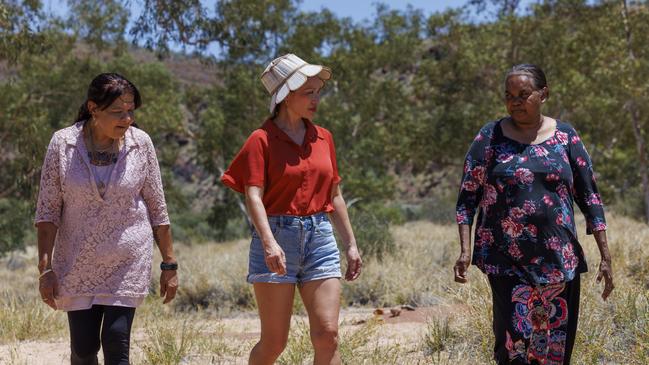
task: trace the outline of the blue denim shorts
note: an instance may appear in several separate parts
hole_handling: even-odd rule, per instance
[[[301,283],[329,278],[340,278],[341,276],[339,252],[330,221],[324,212],[309,216],[268,216],[270,227],[275,239],[286,255],[286,275],[279,275],[270,271],[266,265],[263,247],[258,233],[253,229],[249,257],[249,269],[247,280],[250,283],[260,282],[265,283]]]

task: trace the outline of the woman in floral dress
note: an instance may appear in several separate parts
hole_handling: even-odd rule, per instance
[[[611,258],[608,250],[603,206],[597,188],[590,158],[577,132],[567,123],[542,115],[541,107],[550,94],[544,72],[535,65],[516,65],[507,75],[505,83],[505,99],[509,116],[485,125],[475,138],[467,154],[457,205],[457,216],[461,245],[461,254],[454,267],[456,282],[467,283],[466,271],[471,262],[487,275],[493,296],[493,327],[495,338],[494,357],[498,364],[569,364],[576,332],[579,308],[580,274],[588,271],[583,251],[578,240],[574,217],[573,202],[577,204],[586,218],[587,234],[594,234],[601,256],[597,279],[606,281],[602,296],[605,300],[613,289]],[[478,215],[473,254],[471,259],[470,240],[471,225],[477,211]]]

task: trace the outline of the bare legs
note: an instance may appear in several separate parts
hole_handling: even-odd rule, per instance
[[[337,365],[341,363],[340,356],[337,349],[338,341],[338,323],[340,304],[340,295],[341,287],[339,279],[334,278],[308,282],[299,287],[300,293],[309,317],[311,339],[315,350],[314,365]],[[270,365],[274,363],[286,346],[290,325],[295,288],[294,284],[279,284],[255,283],[254,287],[261,323],[261,338],[250,353],[249,365]]]
[[[250,354],[249,361],[249,365],[270,365],[274,363],[286,346],[289,331],[295,287],[295,284],[285,284],[253,283],[261,325],[261,337],[259,341],[253,348]]]
[[[340,297],[341,287],[340,280],[336,278],[327,279],[308,282],[300,287],[300,293],[309,317],[310,331],[311,340],[315,350],[314,365],[337,365],[341,364],[340,355],[338,351],[338,324],[340,304]]]

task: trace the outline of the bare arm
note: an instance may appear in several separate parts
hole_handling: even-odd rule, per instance
[[[54,300],[58,294],[58,283],[56,275],[51,268],[51,259],[58,228],[53,222],[39,222],[37,226],[38,254],[38,269],[40,274],[39,281],[39,290],[41,297],[45,303],[56,310],[56,305]]]
[[[601,282],[602,278],[605,280],[605,287],[601,297],[606,300],[614,288],[611,257],[608,246],[606,232],[605,230],[600,230],[598,231],[593,231],[593,234],[598,246],[601,256],[601,260],[597,277],[597,282]]]
[[[264,190],[262,187],[247,185],[245,187],[245,198],[246,206],[252,222],[261,240],[264,251],[265,261],[268,268],[273,272],[282,275],[286,275],[286,261],[284,252],[276,241],[269,224],[265,208],[263,204],[263,198]]]
[[[153,233],[154,239],[160,251],[164,263],[177,263],[173,250],[172,237],[170,226],[169,224],[153,226]],[[160,280],[160,296],[164,297],[163,304],[170,302],[175,297],[178,286],[178,276],[176,270],[162,270]]]
[[[39,273],[43,273],[46,269],[51,269],[51,260],[55,239],[59,228],[51,222],[40,222],[37,226],[38,254],[38,267]]]
[[[153,233],[155,241],[158,247],[162,257],[163,262],[168,263],[175,263],[176,261],[173,250],[172,237],[170,225],[161,225],[153,227]]]
[[[454,280],[460,283],[464,283],[468,282],[466,275],[466,273],[471,262],[471,225],[465,224],[458,224],[458,230],[460,241],[460,248],[461,250],[460,255],[454,266]]]
[[[345,201],[341,192],[340,187],[336,184],[332,190],[332,204],[334,208],[333,212],[329,214],[330,219],[336,231],[340,236],[343,241],[343,245],[346,253],[348,267],[345,276],[346,280],[353,281],[360,275],[362,265],[362,261],[359,253],[349,217]]]
[[[351,225],[345,201],[338,185],[336,185],[333,190],[332,199],[332,204],[335,210],[329,214],[330,220],[343,241],[344,247],[346,249],[352,246],[356,247],[356,242]]]

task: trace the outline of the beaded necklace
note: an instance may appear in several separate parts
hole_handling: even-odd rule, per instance
[[[115,163],[117,162],[119,141],[115,138],[110,146],[104,149],[97,148],[94,143],[93,136],[92,127],[88,126],[89,147],[88,156],[91,164],[91,168],[96,180],[97,188],[101,196],[103,197],[107,186]],[[102,169],[98,167],[107,167]]]
[[[88,127],[88,132],[90,145],[90,149],[88,152],[88,156],[90,160],[91,164],[98,166],[106,166],[117,162],[118,154],[116,146],[118,144],[118,140],[114,139],[110,146],[104,149],[99,149],[95,146],[94,142],[93,137],[92,127]]]

